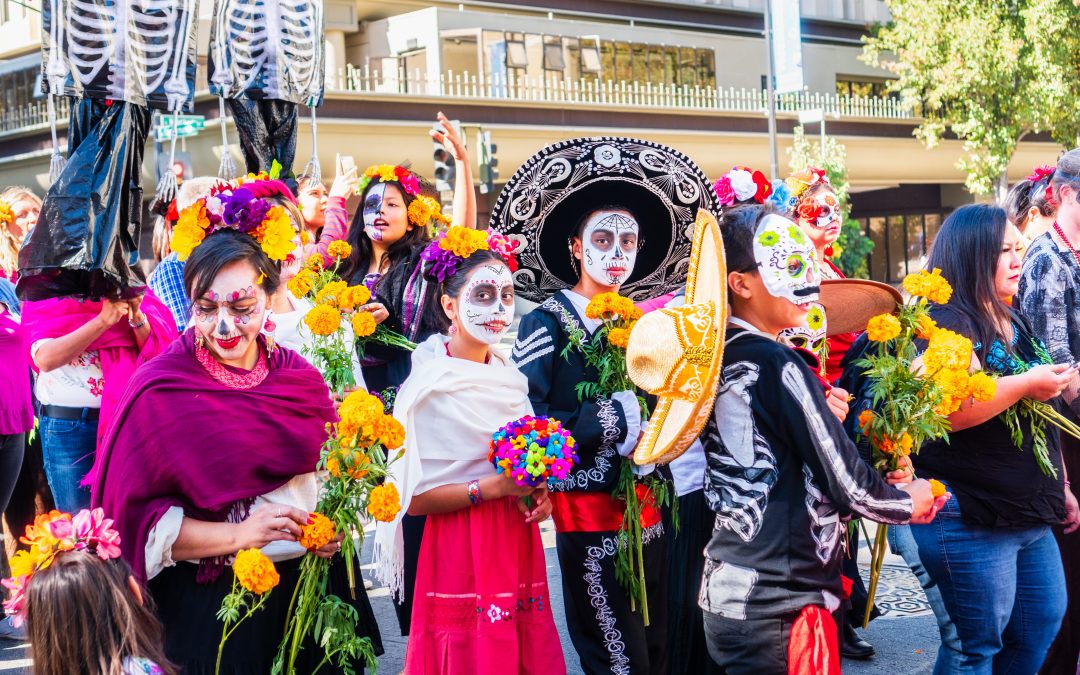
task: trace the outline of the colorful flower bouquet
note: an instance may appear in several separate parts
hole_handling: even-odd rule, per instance
[[[36,517],[34,524],[26,527],[24,536],[19,540],[29,548],[17,551],[9,561],[12,576],[1,580],[0,584],[11,593],[9,599],[3,602],[3,608],[7,615],[11,616],[15,627],[21,626],[25,620],[26,600],[26,588],[32,576],[39,571],[48,568],[59,553],[70,551],[87,551],[106,561],[121,557],[119,532],[112,528],[113,520],[104,517],[102,509],[84,509],[73,515],[54,510]]]
[[[494,433],[490,445],[488,459],[497,471],[512,479],[519,486],[538,487],[543,484],[566,479],[574,465],[579,462],[575,440],[559,421],[548,417],[526,416],[507,424]]]
[[[378,324],[369,311],[357,311],[371,300],[371,292],[365,285],[349,286],[339,275],[339,267],[351,254],[351,246],[345,241],[333,241],[327,251],[333,262],[328,267],[324,257],[317,253],[311,256],[300,271],[288,283],[289,290],[295,297],[309,300],[314,306],[304,318],[304,323],[314,336],[314,347],[304,352],[324,376],[329,387],[340,396],[356,384],[352,366],[352,351],[354,346],[344,321],[344,315],[352,314],[349,324],[353,338],[361,345],[371,340],[409,350],[416,349],[414,343]]]
[[[252,548],[239,551],[234,558],[233,567],[234,576],[230,593],[224,598],[216,616],[223,623],[223,627],[215,664],[215,675],[219,674],[224,645],[240,624],[263,607],[271,592],[280,582],[280,576],[273,564],[259,549]]]
[[[873,317],[867,325],[867,338],[878,345],[877,353],[856,362],[870,380],[871,409],[860,412],[858,428],[870,441],[873,467],[884,473],[900,470],[902,459],[919,449],[925,441],[948,437],[949,417],[968,399],[984,402],[993,399],[996,389],[995,380],[983,371],[971,372],[972,343],[968,338],[936,325],[929,313],[928,302],[943,305],[948,303],[953,289],[936,269],[908,275],[902,283],[911,298],[899,306],[897,314],[884,314]],[[865,625],[868,621],[886,550],[887,526],[879,524],[871,550],[871,576]],[[926,341],[926,349],[919,355],[916,339]]]
[[[330,561],[310,553],[319,550],[341,535],[341,554],[345,561],[351,592],[355,595],[355,568],[364,535],[360,514],[365,512],[379,522],[391,522],[400,509],[400,498],[394,485],[385,481],[389,466],[403,455],[404,430],[400,423],[384,411],[383,401],[367,392],[358,390],[347,395],[339,408],[339,422],[328,425],[328,438],[322,449],[318,466],[323,480],[318,504],[309,523],[303,527],[300,543],[310,551],[301,562],[300,577],[289,607],[287,627],[274,664],[273,674],[295,675],[295,663],[305,637],[309,635],[325,650],[323,662],[348,670],[355,661],[363,659],[367,668],[374,670],[375,658],[369,638],[356,636],[356,628],[359,618],[355,609],[328,590]]]
[[[626,348],[635,323],[644,313],[629,299],[608,291],[598,294],[591,299],[586,308],[586,317],[602,322],[590,341],[582,329],[572,330],[567,345],[561,354],[565,359],[573,348],[579,351],[588,365],[596,369],[598,376],[596,381],[583,381],[576,386],[579,400],[608,396],[620,391],[637,391],[628,374],[626,363]],[[645,505],[639,498],[638,485],[633,463],[627,458],[623,458],[614,497],[623,500],[626,505],[620,531],[628,543],[619,547],[616,562],[616,576],[630,596],[632,610],[640,604],[645,625],[649,625],[648,603],[645,582],[641,518]],[[669,505],[676,509],[676,503],[671,497],[668,483],[652,474],[641,480],[655,502],[654,506]],[[642,421],[646,420],[649,412],[644,397],[637,395]]]

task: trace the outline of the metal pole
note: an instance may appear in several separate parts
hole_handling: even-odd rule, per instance
[[[819,127],[820,135],[819,144],[820,142],[820,156],[819,163],[820,167],[824,168],[826,154],[825,145],[826,136],[825,127],[824,111],[823,109]]]
[[[768,66],[766,86],[768,114],[768,125],[770,149],[770,157],[771,179],[774,183],[779,178],[778,161],[774,72],[775,68],[773,51],[772,47],[773,37],[771,27],[771,0],[764,0],[764,34],[767,52],[767,62]]]

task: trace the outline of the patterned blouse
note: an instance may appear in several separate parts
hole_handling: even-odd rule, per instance
[[[1032,328],[1034,335],[1043,340],[1054,363],[1070,363],[1080,360],[1080,263],[1067,251],[1061,251],[1049,232],[1036,238],[1025,257],[1018,292],[1014,305]],[[1070,406],[1074,413],[1080,413],[1080,396]]]

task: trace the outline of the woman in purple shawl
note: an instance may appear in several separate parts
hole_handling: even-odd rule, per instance
[[[225,647],[221,673],[268,674],[281,637],[303,550],[296,540],[317,500],[318,480],[313,472],[328,423],[336,418],[322,375],[297,354],[282,347],[268,351],[262,332],[271,296],[280,284],[279,270],[252,236],[225,229],[207,236],[185,263],[185,287],[193,302],[194,324],[167,351],[135,372],[105,435],[91,477],[93,503],[115,515],[125,557],[141,580],[146,580],[166,629],[166,655],[188,675],[213,672],[221,626],[214,615],[233,584],[229,559],[239,550],[258,547],[276,563],[282,582],[262,610],[240,625]],[[378,631],[366,595],[359,589],[356,607],[362,629],[382,654]],[[316,665],[322,652],[312,642],[301,652]],[[334,565],[330,584],[347,583],[343,566]],[[341,548],[333,541],[315,554],[331,557]]]

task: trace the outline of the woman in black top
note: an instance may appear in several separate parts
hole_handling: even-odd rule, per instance
[[[930,309],[937,324],[970,338],[974,346],[972,364],[998,376],[995,398],[985,403],[968,402],[950,417],[950,439],[926,443],[913,462],[919,477],[942,480],[954,496],[931,524],[911,527],[922,562],[941,591],[945,607],[957,631],[962,653],[938,656],[964,673],[1036,673],[1060,625],[1065,605],[1062,565],[1050,527],[1064,521],[1080,522],[1076,499],[1065,488],[1058,439],[1052,428],[1045,430],[1049,455],[1058,477],[1043,475],[1033,455],[1033,435],[1029,419],[1020,415],[1021,445],[1015,444],[1002,414],[1025,398],[1053,402],[1077,374],[1069,364],[1054,365],[1042,344],[1009,304],[1020,279],[1022,252],[1017,229],[1007,224],[1005,210],[992,205],[967,205],[947,218],[934,244],[926,267],[939,268],[954,290],[950,303]]]

